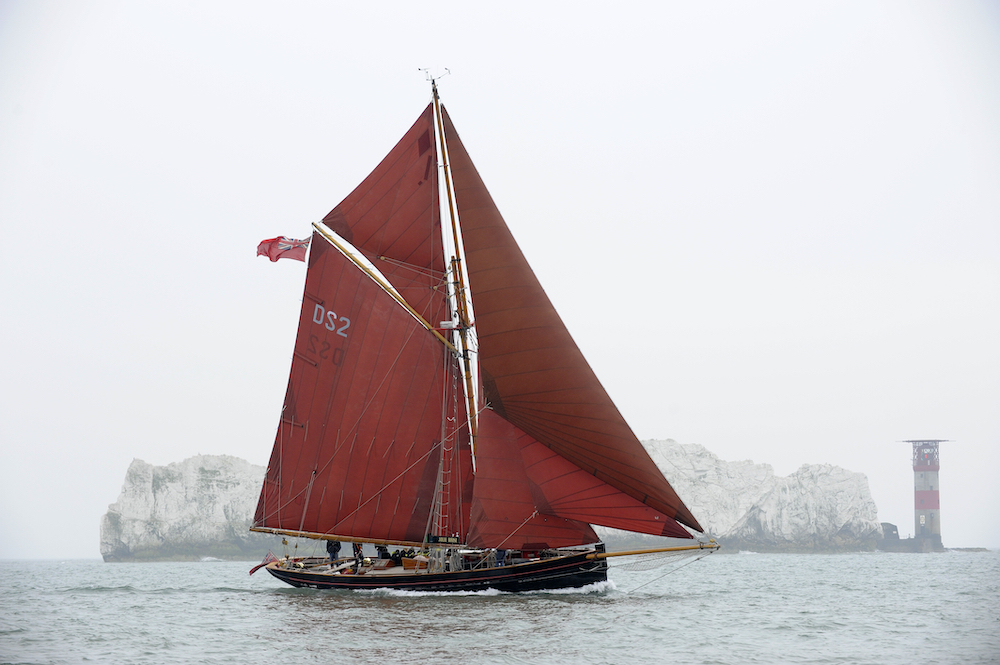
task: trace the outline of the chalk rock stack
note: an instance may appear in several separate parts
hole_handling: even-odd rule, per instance
[[[725,462],[698,444],[680,444],[672,440],[653,440],[642,442],[649,454],[709,534],[730,549],[761,551],[816,552],[872,550],[882,533],[866,475],[827,464],[804,465],[787,477],[776,476],[771,466],[747,461]]]
[[[168,466],[154,466],[136,458],[129,467],[119,498],[102,518],[100,550],[105,561],[229,559],[259,559],[274,545],[275,537],[249,532],[265,469],[236,457],[200,455]]]

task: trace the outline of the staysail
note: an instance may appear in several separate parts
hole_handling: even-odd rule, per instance
[[[476,547],[497,547],[535,549],[535,545],[559,547],[592,543],[598,540],[590,524],[659,536],[690,538],[690,534],[673,519],[655,510],[581,469],[508,422],[488,408],[481,413],[477,450],[478,469],[472,502],[472,528],[469,534],[469,545]]]
[[[495,205],[445,110],[444,124],[476,320],[484,398],[488,406],[501,417],[591,475],[661,513],[700,532],[702,528],[660,472],[620,414],[568,332],[528,264]]]

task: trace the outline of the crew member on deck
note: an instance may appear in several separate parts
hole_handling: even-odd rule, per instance
[[[334,540],[328,540],[326,546],[326,548],[330,558],[331,562],[335,561],[339,557],[339,553],[341,549],[341,542]]]
[[[353,551],[355,562],[354,568],[355,572],[359,571],[362,564],[363,554],[363,543],[353,542]]]

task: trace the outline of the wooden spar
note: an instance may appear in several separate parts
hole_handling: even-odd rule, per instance
[[[249,531],[296,537],[300,537],[321,540],[334,540],[343,542],[360,543],[369,543],[375,545],[392,545],[417,548],[423,547],[423,543],[410,541],[396,540],[388,540],[374,539],[369,537],[361,538],[331,534],[324,534],[302,531],[261,527],[251,527]]]
[[[374,539],[370,537],[361,538],[357,537],[292,530],[261,527],[251,527],[249,531],[296,537],[300,537],[319,540],[331,540],[355,543],[369,543],[375,545],[391,545],[420,548],[424,547],[426,543],[398,540]],[[714,540],[709,542],[700,542],[696,545],[682,546],[614,552],[595,552],[587,555],[587,559],[596,560],[623,556],[703,550],[717,550],[721,547]]]
[[[454,345],[429,323],[406,302],[399,293],[378,274],[358,260],[354,254],[340,243],[332,233],[327,230],[325,226],[319,223],[313,223],[313,227],[341,252],[346,257],[373,280],[427,329],[432,333],[452,351],[458,353]]]
[[[649,549],[614,552],[594,553],[587,556],[588,559],[604,559],[613,557],[635,555],[701,550],[718,550],[721,546],[713,540],[708,542],[700,542],[696,545],[692,545],[662,548]]]
[[[453,239],[456,256],[452,256],[452,268],[457,280],[456,305],[459,317],[459,331],[462,349],[460,354],[463,360],[463,370],[466,386],[467,410],[470,428],[470,441],[472,456],[473,471],[475,471],[475,454],[478,429],[476,403],[468,344],[468,331],[471,325],[469,318],[466,300],[466,289],[462,267],[459,236],[444,132],[436,81],[432,79],[433,100],[437,124],[444,179],[446,188]]]

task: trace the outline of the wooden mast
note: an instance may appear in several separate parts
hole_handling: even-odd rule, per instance
[[[478,413],[473,382],[472,367],[468,342],[469,330],[471,326],[466,297],[466,289],[459,245],[460,241],[452,187],[448,156],[436,80],[431,78],[435,115],[437,124],[444,178],[447,196],[455,254],[451,259],[452,268],[456,287],[456,306],[459,319],[460,353],[463,363],[463,373],[465,378],[468,416],[469,420],[473,470],[475,470],[475,454],[478,429],[477,420]]]

